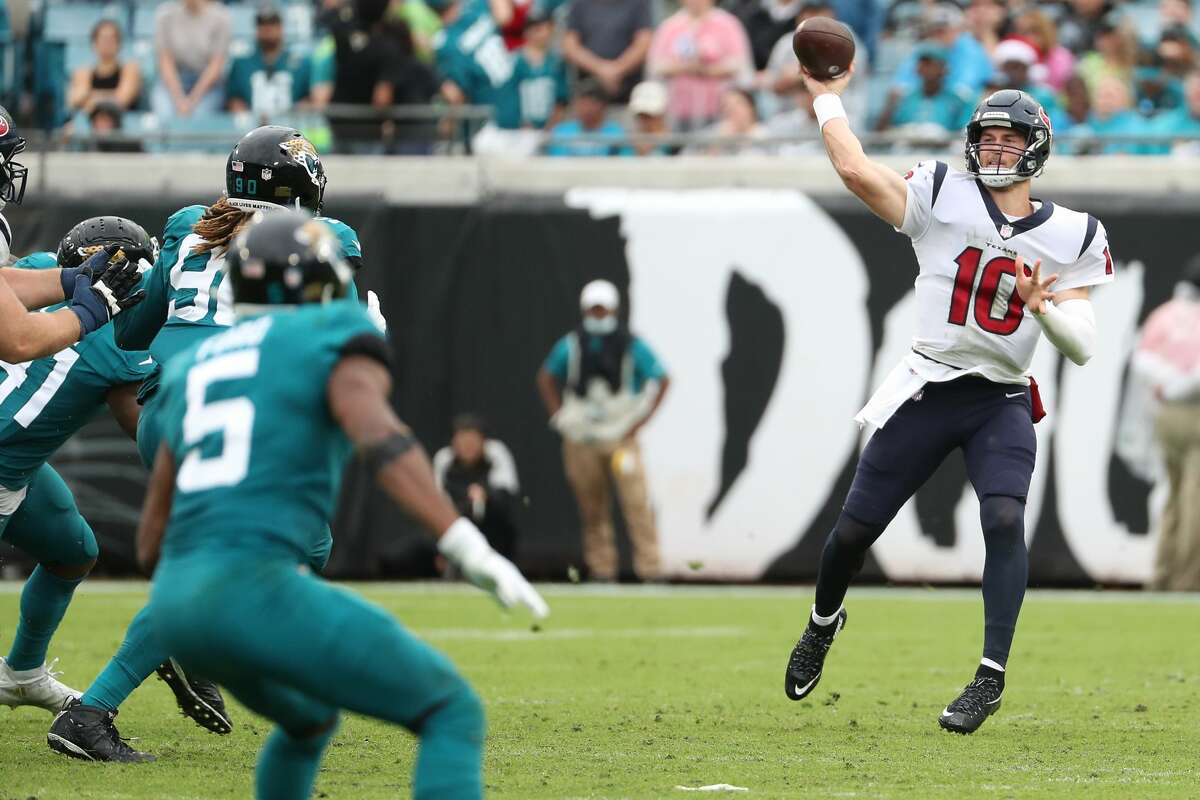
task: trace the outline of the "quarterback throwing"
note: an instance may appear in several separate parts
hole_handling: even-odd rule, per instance
[[[899,510],[954,449],[961,449],[979,503],[986,555],[982,581],[985,621],[983,656],[973,680],[938,716],[942,728],[969,735],[1000,707],[1010,647],[1027,582],[1024,510],[1037,449],[1033,425],[1043,412],[1028,371],[1042,334],[1076,365],[1089,361],[1097,334],[1089,288],[1115,279],[1106,232],[1096,217],[1031,197],[1031,185],[1050,157],[1053,135],[1048,117],[1038,102],[1019,90],[1003,90],[988,96],[975,110],[965,132],[965,172],[938,161],[921,162],[903,176],[868,158],[848,123],[839,98],[851,74],[823,83],[805,73],[829,158],[846,187],[877,215],[910,238],[920,267],[915,283],[918,322],[911,350],[884,381],[855,419],[877,429],[863,449],[848,497],[823,550],[811,618],[788,663],[784,687],[789,698],[800,701],[817,686],[829,647],[848,619],[842,601],[868,550]]]

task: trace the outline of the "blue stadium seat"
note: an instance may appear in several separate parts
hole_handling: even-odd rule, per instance
[[[138,0],[133,9],[132,36],[136,39],[152,39],[154,35],[156,9],[159,4],[156,0]]]
[[[43,27],[44,38],[52,40],[72,42],[89,40],[92,27],[102,19],[111,19],[119,24],[123,32],[128,33],[130,20],[128,4],[124,2],[109,2],[101,4],[93,2],[47,2]]]

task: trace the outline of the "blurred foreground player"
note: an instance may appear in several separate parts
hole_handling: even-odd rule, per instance
[[[408,633],[386,612],[312,575],[308,567],[312,532],[330,523],[346,461],[355,450],[391,497],[438,536],[438,548],[471,581],[493,593],[503,605],[525,604],[539,619],[549,613],[544,601],[513,565],[490,548],[481,533],[438,490],[425,452],[390,407],[391,380],[385,339],[359,303],[345,299],[350,273],[328,228],[298,212],[277,212],[252,225],[232,246],[227,264],[240,323],[177,356],[164,372],[162,434],[138,534],[138,560],[149,573],[157,566],[149,607],[153,631],[182,664],[214,679],[250,708],[279,724],[263,746],[255,778],[258,798],[307,798],[342,708],[403,725],[421,738],[413,784],[414,797],[466,798],[482,796],[483,711],[478,699],[446,658]]]
[[[1030,197],[1031,179],[1040,174],[1051,152],[1052,130],[1043,108],[1017,89],[995,92],[978,105],[966,127],[965,173],[936,161],[921,162],[903,177],[868,158],[848,124],[839,96],[850,80],[850,72],[824,83],[804,72],[828,154],[843,183],[877,215],[911,238],[919,266],[916,287],[918,326],[911,351],[888,376],[855,420],[878,428],[862,452],[848,497],[823,551],[811,620],[789,659],[784,682],[788,698],[800,701],[818,685],[827,651],[848,617],[842,605],[849,583],[861,568],[867,551],[904,504],[952,451],[961,447],[978,500],[986,553],[982,581],[985,617],[983,657],[972,682],[940,713],[939,724],[950,732],[973,733],[1000,705],[1008,656],[1028,578],[1023,513],[1037,449],[1033,425],[1042,413],[1029,370],[1041,334],[1078,366],[1090,360],[1097,334],[1088,288],[1115,279],[1105,229],[1094,217]]]
[[[158,393],[161,371],[177,354],[233,324],[233,297],[227,277],[226,260],[230,243],[248,225],[255,214],[285,208],[303,209],[320,214],[327,179],[316,148],[296,129],[280,126],[262,126],[246,134],[231,151],[225,167],[225,193],[210,206],[192,205],[180,209],[167,220],[161,253],[145,280],[147,300],[115,328],[116,343],[124,349],[149,350],[156,367],[144,382],[138,399],[142,405],[137,438],[139,454],[149,470],[159,445],[162,407]],[[56,719],[48,737],[50,747],[65,755],[93,760],[144,761],[152,757],[129,747],[116,736],[110,721],[126,698],[155,671],[174,692],[181,711],[207,730],[223,735],[232,731],[232,722],[218,688],[210,681],[184,671],[152,637],[145,608],[131,622],[119,649],[78,701]],[[335,234],[340,257],[353,267],[362,264],[358,235],[343,222],[320,217]],[[328,528],[312,530],[311,565],[319,571],[329,556],[332,540]]]

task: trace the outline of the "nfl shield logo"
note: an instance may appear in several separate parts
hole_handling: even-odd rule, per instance
[[[264,168],[261,172],[261,176],[262,180],[266,181],[271,179],[273,174],[271,169]]]
[[[1010,237],[1013,233],[1013,229],[1011,225],[1006,224],[1001,226],[1000,230],[1000,234],[1002,238],[1006,239]]]

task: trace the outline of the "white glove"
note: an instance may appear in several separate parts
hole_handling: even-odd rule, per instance
[[[540,620],[549,615],[549,609],[545,601],[512,563],[492,549],[476,526],[465,518],[459,518],[447,530],[438,541],[438,549],[446,558],[457,566],[471,583],[492,594],[503,607],[510,608],[518,604],[523,605],[531,611],[535,619]]]
[[[373,291],[368,291],[367,295],[366,312],[373,324],[383,333],[387,333],[387,322],[381,311],[378,295]]]

